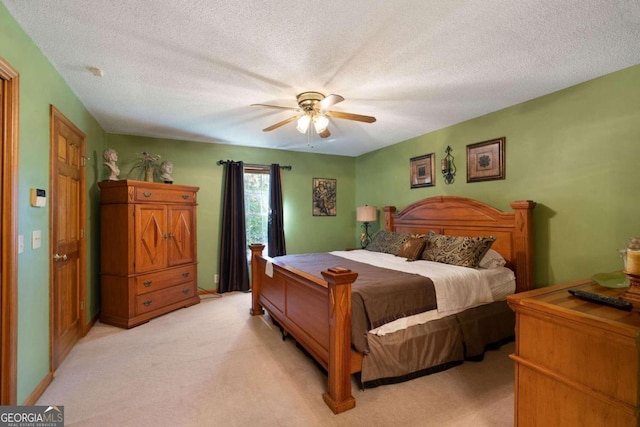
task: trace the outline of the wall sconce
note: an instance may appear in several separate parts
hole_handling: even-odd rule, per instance
[[[446,184],[453,184],[455,175],[456,171],[456,168],[453,162],[454,157],[450,154],[452,150],[449,145],[445,150],[446,156],[442,159],[441,164],[441,170]]]
[[[377,209],[375,206],[371,206],[365,205],[357,208],[357,222],[363,222],[362,227],[364,228],[364,232],[361,236],[361,247],[364,248],[370,243],[371,239],[368,231],[369,223],[371,222],[375,222],[377,218]]]

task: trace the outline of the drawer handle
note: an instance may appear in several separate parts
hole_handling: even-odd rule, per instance
[[[168,233],[163,235],[163,239],[169,239],[173,238],[173,234],[172,233]]]
[[[188,194],[183,194],[182,197],[185,201],[186,200],[190,197]]]
[[[152,304],[152,300],[147,300],[143,302],[143,305],[147,306],[147,307],[151,305]]]
[[[190,272],[184,272],[183,271],[182,276],[186,278],[187,277],[190,275]]]
[[[153,196],[152,195],[152,193],[150,192],[144,192],[143,195],[148,198],[149,197]]]
[[[147,281],[143,282],[143,284],[146,288],[147,287],[151,286],[152,282],[153,281],[148,280],[150,281]]]
[[[186,294],[190,293],[190,289],[188,288],[186,288],[182,290],[182,293],[186,295]]]

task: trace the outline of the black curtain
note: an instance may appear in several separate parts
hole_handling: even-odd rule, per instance
[[[246,229],[245,224],[244,191],[244,184],[243,179],[244,171],[243,162],[234,162],[230,161],[225,164],[222,211],[221,241],[220,256],[220,280],[218,292],[241,291],[245,292],[250,289],[247,259]]]
[[[282,193],[281,176],[281,170],[279,164],[270,164],[270,207],[268,223],[268,256],[273,257],[287,254],[286,251],[284,229]]]

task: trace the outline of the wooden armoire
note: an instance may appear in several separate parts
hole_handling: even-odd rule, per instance
[[[197,292],[196,199],[198,187],[129,180],[99,182],[101,206],[100,218],[101,228],[101,322],[125,328],[130,328],[146,322],[153,318],[173,310],[199,303],[200,299]]]

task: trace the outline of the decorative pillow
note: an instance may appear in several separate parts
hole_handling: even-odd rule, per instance
[[[479,267],[487,269],[491,269],[501,267],[506,265],[506,260],[496,251],[490,248],[479,263]]]
[[[480,261],[490,248],[496,237],[473,237],[451,236],[442,235],[430,232],[426,237],[427,243],[422,255],[424,260],[439,262],[454,265],[473,268],[477,267]]]
[[[426,244],[425,238],[410,237],[400,245],[397,255],[401,257],[407,258],[407,261],[414,261],[420,258]]]
[[[365,249],[372,251],[392,254],[396,255],[402,243],[409,238],[409,234],[392,232],[384,230],[379,230],[374,236],[371,242],[367,245]]]

